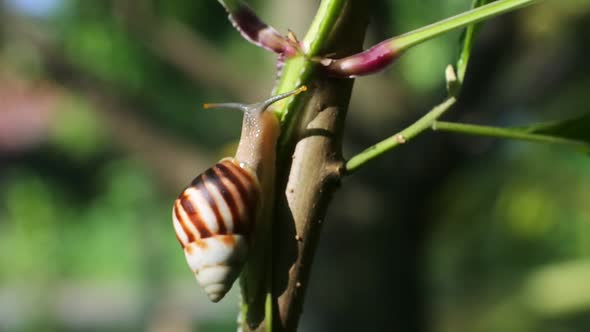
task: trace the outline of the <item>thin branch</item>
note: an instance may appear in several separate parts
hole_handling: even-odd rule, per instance
[[[404,34],[391,39],[391,43],[398,49],[404,50],[440,35],[451,31],[455,29],[460,28],[486,20],[490,19],[508,12],[528,6],[541,0],[499,0],[480,7],[475,8],[463,13]]]
[[[563,138],[555,136],[528,133],[518,129],[479,125],[459,123],[439,121],[435,121],[432,125],[432,130],[437,131],[444,131],[464,134],[469,135],[520,140],[541,143],[557,144],[571,147],[586,153],[590,152],[590,143],[581,141]]]
[[[362,152],[348,160],[345,165],[346,174],[350,174],[353,173],[371,161],[383,155],[398,146],[405,143],[430,128],[434,122],[454,105],[457,101],[455,97],[450,97],[442,103],[438,105],[421,118],[411,125],[398,133],[368,148]]]
[[[412,47],[455,29],[460,28],[530,5],[540,0],[501,0],[479,7],[463,13],[381,42],[374,46],[362,52],[340,59],[323,58],[319,60],[328,74],[337,77],[355,77],[374,73],[383,69],[389,65],[406,51]]]
[[[475,38],[479,31],[483,23],[478,24],[472,24],[466,27],[463,36],[462,44],[462,48],[456,65],[457,69],[457,75],[458,81],[463,83],[472,49]],[[491,0],[472,0],[472,8],[478,7],[485,3]]]

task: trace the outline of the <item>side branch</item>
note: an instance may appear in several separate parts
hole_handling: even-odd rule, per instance
[[[558,144],[568,146],[586,153],[590,153],[590,143],[571,139],[548,135],[528,133],[518,128],[504,128],[489,126],[469,124],[438,121],[432,122],[432,130],[439,131],[445,131],[469,135],[519,140],[541,143]]]
[[[371,161],[379,157],[398,146],[407,142],[431,127],[433,123],[456,103],[457,99],[454,97],[450,97],[442,103],[438,105],[425,115],[414,123],[408,127],[396,134],[368,148],[362,152],[348,160],[345,165],[346,174],[350,174],[353,173]]]
[[[538,0],[500,0],[489,4],[479,7],[473,9],[452,17],[429,25],[419,29],[388,39],[362,52],[346,57],[338,59],[322,58],[318,60],[328,74],[335,77],[348,78],[371,74],[382,70],[398,58],[406,51],[412,47],[455,29],[464,27],[517,9],[532,4]]]

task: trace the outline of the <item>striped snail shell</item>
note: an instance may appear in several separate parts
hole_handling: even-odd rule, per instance
[[[179,241],[184,249],[187,262],[197,279],[212,301],[217,302],[225,295],[238,275],[247,254],[247,239],[255,219],[261,194],[256,174],[245,165],[241,165],[234,159],[226,158],[200,175],[183,191],[174,204],[173,223]]]
[[[188,187],[183,190],[173,204],[173,225],[179,242],[184,251],[187,262],[198,282],[213,302],[217,302],[223,298],[239,275],[246,260],[252,233],[260,216],[263,205],[265,191],[270,191],[274,183],[274,168],[276,143],[280,127],[277,117],[271,112],[265,112],[266,108],[277,101],[306,90],[305,85],[299,89],[272,97],[260,103],[249,105],[231,103],[219,104],[205,104],[206,108],[221,107],[241,109],[244,113],[242,133],[235,158],[225,158],[195,178]]]

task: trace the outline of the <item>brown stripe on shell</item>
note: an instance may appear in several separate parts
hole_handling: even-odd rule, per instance
[[[239,198],[249,197],[247,188],[246,190],[246,185],[243,184],[237,176],[233,173],[232,169],[238,166],[232,163],[221,162],[223,163],[218,163],[215,167],[219,169],[222,173],[224,177],[228,178],[231,183],[234,184],[239,192]]]
[[[229,247],[234,246],[236,241],[234,237],[235,236],[225,236],[221,238],[221,240],[225,245]]]
[[[175,203],[173,208],[176,219],[179,223],[185,234],[187,238],[188,243],[192,242],[195,240],[195,236],[191,231],[186,225],[186,222],[179,212],[179,200],[181,199],[177,199]],[[177,233],[177,237],[181,243],[181,244],[184,248],[184,245]]]
[[[235,191],[236,186],[232,184],[232,188],[228,188],[225,182],[221,179],[225,178],[217,165],[212,169],[220,180],[218,184],[219,191],[226,203],[230,210],[232,217],[233,223],[232,231],[229,233],[236,234],[247,234],[247,228],[242,219],[240,212],[246,209],[246,207],[238,205],[241,200],[239,194]],[[233,183],[227,179],[225,180],[231,183]]]
[[[240,166],[233,159],[225,159],[195,178],[187,188],[180,194],[175,203],[174,214],[187,238],[187,243],[194,243],[206,238],[216,235],[226,235],[237,234],[248,235],[253,227],[261,194],[258,181],[254,173]],[[205,202],[213,214],[218,230],[211,229],[203,216],[198,204]],[[226,208],[216,201],[221,197],[228,208],[233,220],[224,220],[221,210]],[[182,243],[181,237],[177,234],[178,241],[186,248],[186,243]],[[219,194],[211,191],[217,190]],[[192,195],[200,195],[198,198]]]
[[[238,213],[239,217],[233,226],[238,228],[234,229],[234,233],[242,233],[249,229],[253,226],[257,210],[257,206],[259,202],[260,192],[258,181],[251,173],[230,160],[225,160],[216,165],[216,169],[220,172],[222,176],[228,179],[228,181],[234,185],[238,192],[235,194],[237,203],[236,208],[241,207],[242,214]]]
[[[213,235],[202,218],[198,210],[193,204],[190,195],[187,194],[186,189],[179,198],[181,204],[185,212],[190,219],[191,223],[195,226],[199,234],[198,238],[205,238],[210,237]],[[202,179],[202,176],[197,177]]]
[[[197,188],[202,194],[208,203],[215,216],[216,222],[218,229],[217,234],[227,234],[227,228],[222,215],[220,211],[218,202],[215,199],[207,186],[205,186],[205,182],[211,182],[214,186],[218,187],[221,181],[217,176],[214,171],[210,168],[202,175],[203,181],[197,184]]]
[[[255,211],[261,195],[260,185],[258,181],[257,177],[252,170],[244,168],[237,163],[233,161],[229,160],[224,160],[222,164],[230,166],[229,170],[235,175],[234,171],[239,174],[237,177],[239,179],[245,179],[245,184],[243,181],[239,180],[245,187],[247,190],[247,206],[253,211]]]
[[[259,184],[256,176],[250,171],[238,165],[234,164],[235,165],[234,170],[236,170],[251,183],[246,187],[250,189],[247,202],[245,207],[248,207],[248,221],[254,221],[257,216],[258,206],[261,194]]]

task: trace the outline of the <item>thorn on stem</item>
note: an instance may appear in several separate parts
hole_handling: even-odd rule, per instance
[[[334,62],[336,61],[334,59],[326,58],[321,58],[319,61],[320,64],[327,67],[328,66],[329,66]]]
[[[401,134],[397,134],[395,137],[396,140],[399,144],[403,144],[407,142],[407,141],[404,135]]]

